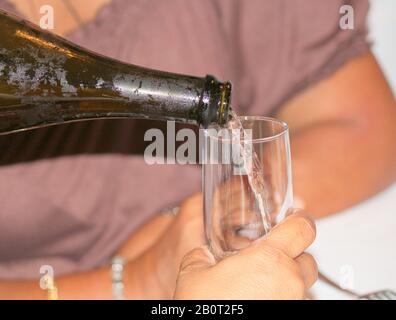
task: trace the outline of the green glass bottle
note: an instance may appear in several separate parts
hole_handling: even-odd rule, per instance
[[[53,34],[46,32],[35,26],[0,10],[0,134],[74,121],[102,118],[132,118],[160,120],[173,120],[206,127],[212,124],[224,125],[228,120],[229,115],[231,87],[230,83],[221,83],[211,76],[202,78],[153,70],[128,64],[102,56],[77,46]]]

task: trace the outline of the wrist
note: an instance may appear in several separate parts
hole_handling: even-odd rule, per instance
[[[167,293],[167,288],[158,273],[158,269],[156,265],[158,262],[152,249],[150,249],[136,259],[130,261],[125,265],[124,270],[125,298],[129,300],[138,299],[165,299],[169,297]]]
[[[150,256],[152,275],[157,290],[161,293],[162,299],[171,299],[174,293],[178,271],[179,269],[178,260],[175,256],[175,249],[167,242],[160,240],[156,246],[154,246],[149,250],[148,255]]]

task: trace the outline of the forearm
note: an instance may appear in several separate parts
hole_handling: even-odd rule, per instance
[[[389,141],[378,141],[378,137],[374,134],[375,130],[366,130],[364,125],[346,120],[337,120],[310,126],[291,135],[295,199],[302,201],[304,206],[317,217],[324,216],[331,213],[339,211],[356,203],[370,196],[386,187],[396,178],[396,153],[394,145]]]
[[[160,214],[155,216],[148,221],[132,234],[128,240],[118,249],[116,254],[128,260],[135,259],[152,246],[153,246],[168,228],[173,221],[175,217],[172,213],[165,214]]]
[[[58,290],[59,299],[112,299],[112,286],[109,266],[92,271],[64,276],[55,279]],[[13,300],[16,299],[47,299],[47,292],[40,287],[40,280],[33,281],[0,281],[0,300],[7,299]],[[140,265],[142,261],[132,261],[126,265],[124,276],[126,298],[131,299],[144,299],[146,294],[149,290],[145,287],[143,282],[144,274],[142,274]]]
[[[130,238],[116,253],[129,261],[125,266],[124,273],[125,295],[126,299],[168,299],[172,297],[180,260],[186,252],[196,245],[195,237],[190,234],[186,236],[191,241],[184,241],[180,244],[172,238],[183,233],[182,227],[187,226],[195,231],[203,229],[196,223],[201,221],[201,207],[190,206],[189,210],[194,216],[186,222],[182,219],[187,213],[179,215],[178,224],[172,223],[176,219],[172,214],[160,215],[152,219],[133,234]],[[55,279],[60,299],[112,299],[112,292],[110,270],[110,266],[88,272],[59,277]],[[33,281],[18,281],[10,282],[0,280],[0,299],[47,299],[46,291],[40,288],[39,280]],[[194,201],[201,204],[202,200],[199,198]]]
[[[394,97],[373,55],[368,53],[349,62],[332,76],[299,94],[282,107],[277,116],[289,123],[291,134],[292,157],[294,177],[295,196],[303,201],[307,209],[319,217],[338,211],[354,204],[381,190],[395,179],[396,173],[396,106]]]
[[[107,299],[111,298],[111,285],[109,271],[104,269],[94,271],[55,278],[56,285],[58,289],[59,299]],[[47,291],[41,288],[39,279],[34,281],[0,281],[0,299],[8,299],[12,300],[17,299],[30,299],[34,300],[39,299],[47,299]]]

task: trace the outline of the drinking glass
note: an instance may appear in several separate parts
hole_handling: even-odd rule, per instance
[[[284,218],[287,212],[292,206],[293,202],[291,160],[288,125],[284,122],[268,117],[247,116],[238,118],[243,130],[240,126],[219,130],[206,130],[204,134],[203,155],[203,184],[205,231],[208,244],[215,257],[220,259],[248,246],[251,242],[267,234],[270,228]]]

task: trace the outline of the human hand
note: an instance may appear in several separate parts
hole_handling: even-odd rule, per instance
[[[202,201],[202,194],[197,194],[181,202],[179,213],[175,216],[171,214],[163,214],[156,217],[151,220],[143,226],[135,233],[131,237],[119,250],[118,254],[128,259],[132,259],[126,268],[126,272],[138,273],[139,277],[132,276],[131,282],[141,282],[142,291],[146,293],[145,298],[158,299],[168,299],[172,297],[175,289],[177,276],[180,264],[184,255],[194,248],[204,244]]]
[[[205,243],[203,228],[203,221],[202,194],[197,194],[190,197],[181,203],[179,212],[167,229],[154,245],[150,248],[155,264],[155,270],[154,272],[162,286],[167,292],[167,298],[171,298],[176,286],[176,281],[181,261],[186,254],[194,248],[201,246]]]
[[[208,249],[203,247],[195,249],[185,256],[181,265],[174,297],[178,299],[303,299],[307,290],[317,279],[317,268],[316,263],[312,256],[303,252],[314,240],[316,233],[314,223],[301,211],[289,216],[281,223],[273,228],[267,236],[256,241],[252,245],[229,257],[217,262]]]

